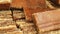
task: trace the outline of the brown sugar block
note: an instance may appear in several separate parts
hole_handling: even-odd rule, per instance
[[[19,30],[21,28],[22,31],[24,31],[24,34],[36,34],[37,32],[36,31],[33,23],[27,22],[23,20],[23,21],[18,20],[17,22],[16,20],[16,24],[19,25]]]
[[[14,8],[22,8],[22,0],[12,0],[11,7]]]
[[[10,7],[11,0],[0,0],[0,10],[4,10],[2,9],[6,10],[4,9],[9,9]]]
[[[48,9],[45,8],[47,8],[45,0],[24,0],[23,3],[24,3],[23,6],[24,11],[25,15],[27,21],[32,21],[32,15],[33,13],[42,12]]]
[[[20,28],[21,27],[23,29],[25,28],[23,27],[33,26],[35,24],[31,23],[27,23],[26,21],[22,20],[17,20],[16,22],[17,26],[18,24]]]
[[[59,16],[60,12],[60,9],[56,9],[58,10],[54,10],[43,12],[41,12],[33,14],[34,23],[36,24],[37,28],[37,30],[40,32],[38,33],[50,31],[58,29],[60,29],[59,24],[60,26],[60,14]]]
[[[10,4],[8,3],[4,4],[0,4],[0,10],[2,10],[5,9],[3,10],[10,9]]]

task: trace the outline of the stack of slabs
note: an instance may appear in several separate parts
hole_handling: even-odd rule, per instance
[[[14,31],[18,30],[16,27],[15,23],[10,21],[5,21],[3,22],[4,21],[0,22],[0,34],[1,34]]]
[[[10,32],[19,31],[16,26],[16,24],[13,20],[12,18],[12,14],[10,10],[4,10],[6,11],[2,10],[4,11],[0,11],[0,34],[4,34],[8,32]]]
[[[20,30],[22,30],[24,34],[36,34],[37,32],[36,31],[33,23],[25,22],[25,20],[18,20],[17,19],[16,24],[20,26],[18,27],[22,29]]]
[[[4,18],[5,19],[1,19],[0,22],[0,34],[9,34],[7,33],[12,34],[16,34],[14,33],[19,34],[17,33],[22,34],[23,34],[23,30],[22,32],[19,28],[18,30],[15,22],[15,21],[12,20],[12,16],[10,12],[6,11],[2,12],[4,11],[0,12],[2,14],[0,18]],[[2,15],[3,15],[3,16],[2,17]]]

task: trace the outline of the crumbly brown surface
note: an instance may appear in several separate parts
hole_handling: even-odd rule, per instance
[[[39,11],[40,10],[38,6],[37,10],[35,10],[35,8],[34,5],[36,5],[37,6],[37,4],[40,5],[38,0],[38,3],[35,0],[31,3],[32,0],[31,0],[30,3],[27,1],[27,4],[26,5],[22,4],[22,2],[27,0],[23,0],[23,1],[22,0],[16,0],[16,1],[13,0],[12,4],[11,5],[10,7],[12,7],[9,9],[8,10],[0,10],[0,34],[60,34],[60,30],[49,31],[49,32],[41,33],[40,32],[38,33],[37,28],[35,24],[33,21],[28,21],[26,20],[27,17],[25,16],[28,15],[28,17],[31,17],[29,16],[30,14],[29,13],[30,13],[29,10],[31,10],[32,11],[33,9],[28,8],[30,4],[30,6],[33,6],[34,7],[34,13],[35,11]],[[47,7],[48,9],[47,10],[55,10],[55,9],[60,9],[59,7],[58,7],[57,6],[55,7],[55,5],[53,4],[53,2],[50,2],[49,0],[48,1],[46,1],[46,3],[44,3],[45,1],[43,2],[43,0],[42,1],[41,3],[43,2],[43,4],[42,5],[47,5]],[[22,9],[22,5],[27,6],[27,7],[23,7],[24,9]],[[25,12],[25,11],[28,11],[28,13]],[[34,1],[36,2],[35,4]],[[2,7],[0,7],[1,9]],[[28,20],[30,20],[30,18]],[[32,20],[33,18],[31,18]],[[23,10],[26,9],[26,10]],[[43,7],[44,8],[44,6]],[[37,4],[36,4],[37,3]],[[27,4],[28,4],[28,5]],[[4,9],[5,9],[5,8]],[[45,9],[46,10],[46,9]],[[32,13],[32,12],[31,13]]]

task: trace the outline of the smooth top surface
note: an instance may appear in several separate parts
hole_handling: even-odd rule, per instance
[[[60,20],[60,9],[56,9],[58,10],[47,11],[45,12],[35,13],[34,16],[37,23],[45,23],[49,22],[56,21]]]

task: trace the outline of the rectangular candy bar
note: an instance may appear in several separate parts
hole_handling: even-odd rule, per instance
[[[60,29],[60,9],[55,9],[57,10],[53,10],[44,12],[34,13],[33,15],[34,23],[36,24],[38,32],[39,30],[41,34],[42,31],[43,32],[52,31],[53,30]]]
[[[24,30],[24,34],[34,34],[32,33],[36,34],[36,31],[33,23],[28,22],[24,21],[19,21],[21,20],[17,21],[16,22],[18,26],[19,24],[19,28],[21,28],[23,32]]]

